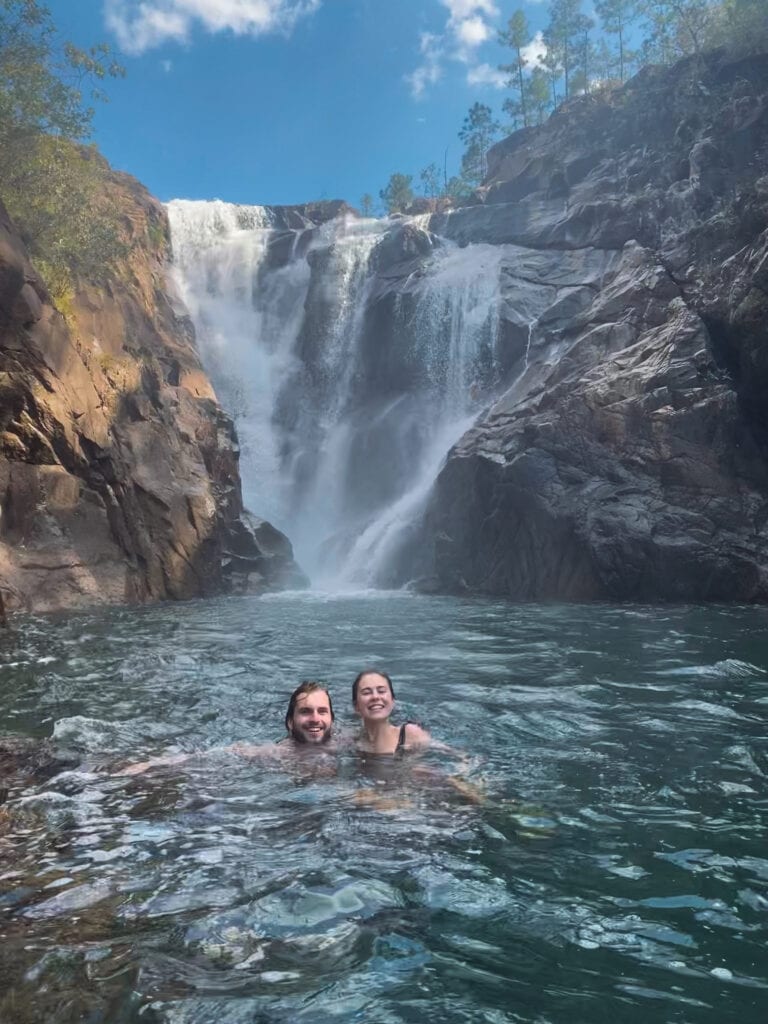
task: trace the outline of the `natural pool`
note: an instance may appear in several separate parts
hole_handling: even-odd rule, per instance
[[[763,1024],[768,1006],[768,792],[768,611],[758,608],[519,606],[487,601],[368,593],[336,597],[314,594],[221,600],[16,621],[14,633],[0,638],[0,729],[31,735],[55,735],[83,755],[83,765],[12,800],[0,838],[0,1022],[202,1024],[461,1022]],[[350,723],[349,688],[356,670],[371,663],[390,670],[405,714],[471,755],[468,776],[488,794],[484,805],[467,804],[439,776],[457,769],[444,755],[430,755],[434,780],[414,780],[408,762],[378,781],[353,754],[285,767],[217,754],[134,778],[110,776],[111,767],[174,747],[191,752],[246,738],[255,742],[280,738],[287,695],[302,677],[327,679],[340,717]]]

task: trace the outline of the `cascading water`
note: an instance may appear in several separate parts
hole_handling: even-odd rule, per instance
[[[427,497],[444,458],[486,402],[494,377],[504,247],[477,245],[461,248],[427,234],[425,218],[376,221],[343,216],[319,225],[294,225],[279,208],[236,207],[221,203],[175,201],[169,204],[176,283],[195,323],[201,357],[223,405],[235,419],[242,447],[241,468],[246,506],[284,530],[294,542],[298,559],[315,583],[327,587],[372,585],[386,581],[388,564]]]
[[[235,419],[241,448],[243,495],[246,507],[275,522],[283,516],[283,501],[277,441],[271,427],[272,397],[293,358],[293,344],[301,324],[302,301],[309,284],[309,269],[305,261],[293,260],[270,276],[270,289],[259,289],[258,281],[271,234],[269,211],[262,207],[238,207],[220,202],[195,202],[176,200],[168,205],[173,241],[175,281],[195,324],[199,353],[223,406]]]
[[[421,511],[448,451],[471,425],[487,395],[487,386],[493,374],[499,315],[499,285],[503,251],[497,247],[478,245],[462,249],[443,245],[434,254],[415,294],[414,311],[409,319],[400,303],[395,314],[396,323],[412,348],[423,374],[412,396],[404,419],[391,432],[405,446],[400,496],[380,510],[361,532],[341,565],[342,578],[362,583],[386,579],[388,562],[408,528]],[[411,450],[411,461],[407,459],[409,439],[403,436],[403,422],[406,426],[405,434],[419,439]]]

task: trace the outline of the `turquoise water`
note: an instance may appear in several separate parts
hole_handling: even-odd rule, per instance
[[[182,1024],[466,1022],[686,1022],[763,1022],[768,1004],[768,793],[768,638],[765,609],[531,606],[406,595],[366,594],[336,598],[310,594],[221,600],[15,622],[15,635],[0,638],[0,728],[33,736],[52,735],[82,755],[81,766],[23,793],[13,793],[0,826],[0,1022]],[[391,770],[353,755],[304,757],[286,765],[243,761],[220,751],[134,778],[111,776],[112,767],[173,749],[194,752],[242,739],[258,742],[280,738],[287,695],[302,677],[328,681],[341,725],[352,727],[348,689],[357,670],[371,663],[392,672],[404,716],[427,723],[435,736],[468,753],[467,761],[431,754],[423,771],[409,760]],[[482,804],[468,803],[447,778],[459,772],[485,793]]]

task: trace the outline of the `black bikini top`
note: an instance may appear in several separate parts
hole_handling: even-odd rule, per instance
[[[401,725],[399,733],[398,740],[394,753],[398,753],[405,750],[405,743],[407,726],[415,723],[406,722]]]

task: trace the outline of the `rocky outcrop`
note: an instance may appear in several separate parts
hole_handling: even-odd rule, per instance
[[[505,595],[517,599],[588,599],[765,601],[768,597],[768,140],[768,55],[736,60],[716,53],[666,69],[648,68],[620,90],[573,101],[540,128],[521,131],[490,152],[491,174],[475,205],[431,218],[430,229],[460,244],[485,243],[505,246],[502,324],[498,336],[507,378],[477,423],[450,452],[423,517],[403,546],[388,583],[417,579],[424,589]]]
[[[165,291],[164,272],[169,233],[164,210],[130,177],[114,173],[110,180],[110,199],[120,211],[130,252],[120,270],[98,287],[85,283],[57,309],[33,268],[6,211],[0,206],[0,592],[8,609],[44,610],[107,603],[193,597],[236,589],[261,589],[302,583],[287,540],[273,528],[246,515],[241,502],[237,443],[231,420],[222,411],[196,355],[191,324]]]

